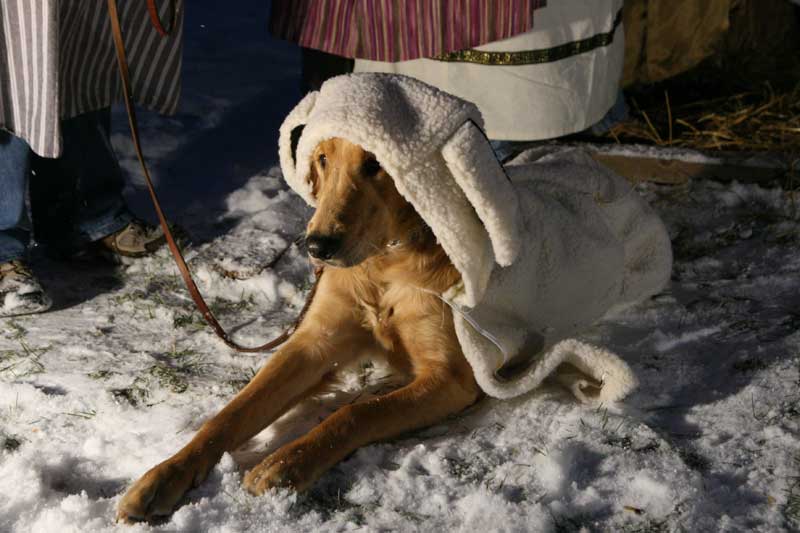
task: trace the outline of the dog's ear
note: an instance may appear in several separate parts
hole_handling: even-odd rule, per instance
[[[442,147],[442,155],[458,186],[462,189],[488,233],[497,263],[503,266],[511,265],[518,255],[520,247],[520,211],[517,195],[510,181],[496,157],[485,135],[475,123],[468,121],[463,124]]]
[[[305,127],[305,125],[299,125],[292,129],[290,136],[290,144],[292,161],[296,169],[297,160],[296,159],[296,154],[297,146],[299,143],[300,138]]]
[[[297,163],[296,152],[302,137],[303,129],[314,107],[319,92],[311,92],[304,97],[287,116],[280,128],[279,135],[279,156],[282,171],[285,179],[290,186],[308,201],[311,201],[312,190],[306,176],[296,176]]]
[[[310,188],[310,192],[314,200],[316,202],[319,188],[319,177],[316,166],[312,162],[309,166],[309,171],[305,178],[306,182]]]

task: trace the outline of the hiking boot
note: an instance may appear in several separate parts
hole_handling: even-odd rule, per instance
[[[7,317],[44,312],[51,307],[52,302],[37,279],[24,262],[16,259],[5,263],[0,263],[0,317]]]
[[[135,258],[144,257],[153,254],[167,241],[160,227],[151,225],[139,220],[133,220],[120,230],[99,240],[97,244],[103,251],[108,252],[115,256],[125,258]]]

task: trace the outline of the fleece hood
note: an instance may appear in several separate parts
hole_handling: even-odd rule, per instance
[[[345,138],[374,154],[381,165],[394,179],[397,189],[414,207],[433,232],[462,276],[467,304],[474,305],[481,299],[495,262],[505,266],[513,262],[519,245],[518,211],[517,200],[510,185],[506,189],[484,187],[484,182],[508,181],[481,131],[483,118],[475,105],[408,77],[382,74],[357,74],[336,77],[326,82],[320,91],[309,93],[287,117],[280,130],[279,154],[284,176],[288,184],[310,204],[314,205],[309,177],[311,153],[320,141],[336,137]],[[461,148],[465,143],[478,148],[468,159],[464,159]],[[488,164],[493,166],[491,175],[475,175]],[[495,204],[488,210],[478,210],[488,202]]]

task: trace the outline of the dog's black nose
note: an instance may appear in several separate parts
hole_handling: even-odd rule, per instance
[[[341,236],[335,235],[326,236],[318,234],[311,234],[306,236],[305,242],[310,255],[316,259],[325,260],[331,259],[340,249],[342,242]]]

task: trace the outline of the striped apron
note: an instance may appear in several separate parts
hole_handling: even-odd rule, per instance
[[[0,127],[26,140],[34,152],[44,157],[58,157],[62,149],[60,120],[109,106],[121,98],[121,89],[109,19],[105,0],[1,0],[0,5]],[[178,13],[175,29],[170,37],[161,37],[151,25],[146,4],[143,0],[119,0],[119,7],[136,103],[167,115],[175,112],[180,92],[180,72],[182,56],[183,0],[162,0],[158,2],[163,21],[171,16],[170,2],[174,2]]]
[[[434,56],[508,38],[533,28],[534,10],[546,5],[546,0],[406,0],[399,2],[395,0],[273,0],[270,21],[270,32],[277,37],[295,42],[302,46],[345,57],[391,62]]]

